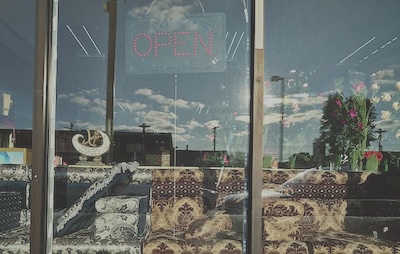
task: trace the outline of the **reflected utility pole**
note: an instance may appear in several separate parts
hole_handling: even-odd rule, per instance
[[[219,127],[214,127],[213,130],[213,150],[215,153],[216,149],[216,136],[217,134],[216,129]]]
[[[105,3],[104,8],[109,14],[108,42],[107,81],[107,88],[106,111],[106,115],[105,132],[109,137],[111,144],[108,152],[105,157],[105,162],[110,164],[113,160],[113,148],[114,144],[113,121],[114,102],[115,86],[115,59],[116,43],[117,5],[117,0],[109,0]]]
[[[137,127],[139,127],[143,128],[142,129],[142,142],[143,146],[141,150],[143,155],[143,157],[140,163],[146,165],[146,136],[145,138],[146,132],[146,128],[148,128],[151,126],[144,124],[146,123],[143,123]]]
[[[272,76],[271,78],[271,82],[274,82],[281,81],[281,87],[280,91],[281,101],[281,106],[280,110],[281,118],[280,133],[279,152],[279,162],[283,162],[283,144],[284,118],[284,93],[285,95],[284,86],[284,78],[279,76]]]
[[[388,131],[384,131],[380,128],[376,131],[374,132],[377,133],[378,133],[378,148],[380,152],[383,150],[381,143],[382,139],[382,133],[384,133]]]

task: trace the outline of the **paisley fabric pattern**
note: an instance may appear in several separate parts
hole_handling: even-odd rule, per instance
[[[151,232],[143,244],[143,254],[242,254],[242,239],[234,239],[230,240],[218,236],[219,233],[231,233],[232,223],[229,215],[223,210],[217,210],[204,214],[204,199],[203,194],[204,182],[204,170],[196,168],[187,168],[178,170],[166,169],[153,170],[153,174],[151,210]],[[219,174],[220,170],[216,175],[221,177],[216,180],[215,186],[219,186],[221,192],[230,193],[235,193],[242,190],[243,186],[243,169],[228,169]]]
[[[391,254],[398,253],[399,249],[399,244],[394,243],[376,239],[372,237],[367,237],[362,235],[354,234],[346,232],[341,232],[329,231],[327,232],[316,232],[310,233],[305,236],[305,241],[309,242],[312,247],[313,253],[325,254],[336,253],[345,254],[349,253],[360,254]]]
[[[94,222],[95,228],[95,239],[105,239],[134,238],[138,238],[138,226],[139,214],[110,213],[102,213],[97,216]]]
[[[96,240],[94,237],[94,226],[93,226],[61,237],[56,237],[53,241],[53,254],[88,253],[108,253],[112,254],[123,253],[142,254],[141,241],[133,238],[106,239]],[[0,247],[1,253],[5,253],[9,254],[13,253],[24,254],[29,254],[30,243],[29,245],[30,227],[18,227],[17,229],[0,234],[0,240],[1,244]]]
[[[183,231],[187,230],[190,224],[194,221],[203,217],[203,202],[201,198],[193,198],[187,197],[176,200],[173,198],[153,200],[152,204],[151,221],[151,231],[166,230],[172,230]]]
[[[174,197],[180,198],[183,197],[199,197],[202,195],[202,191],[204,175],[203,171],[197,168],[187,168],[182,169],[169,169],[153,170],[153,183],[152,195],[154,199]]]
[[[218,169],[216,173],[217,177],[216,187],[217,195],[216,205],[217,207],[223,204],[224,202],[224,197],[231,194],[242,193],[244,192],[244,170],[242,169],[235,169],[225,168],[223,169]]]
[[[176,237],[164,235],[155,235],[153,239],[150,239],[150,241],[146,242],[143,248],[143,254],[242,254],[242,246],[241,241],[226,239],[220,239],[206,240],[200,239],[186,240]]]
[[[30,226],[31,218],[31,211],[27,209],[22,209],[24,210],[21,210],[19,219],[20,217],[19,225],[22,227],[28,227]]]
[[[265,198],[263,204],[263,211],[262,215],[263,219],[263,239],[267,241],[279,241],[284,240],[288,241],[295,240],[301,240],[304,230],[302,226],[305,224],[302,221],[305,211],[304,205],[298,202],[294,202],[291,200],[281,200],[278,198]],[[315,219],[311,221],[311,217],[309,215],[309,224],[315,223]]]
[[[344,221],[346,213],[347,205],[347,201],[342,199],[315,199],[307,203],[311,206],[315,205],[314,206],[314,210],[316,213],[316,219],[319,227],[317,231],[328,231],[343,232],[345,228],[344,225]]]
[[[200,219],[191,223],[189,227],[185,232],[185,239],[194,239],[214,237],[219,233],[229,231],[232,227],[232,223],[229,214],[222,210],[216,210]]]
[[[60,166],[56,168],[55,167],[56,173],[59,172],[66,175],[66,179],[67,183],[94,183],[100,179],[104,179],[112,170],[112,166],[96,167],[92,167],[70,166],[66,167]],[[132,174],[130,183],[134,184],[151,183],[151,169],[141,166],[137,165],[136,167],[133,167],[129,170],[134,174]]]
[[[274,189],[291,197],[263,197],[263,253],[275,254],[286,253],[340,254],[392,254],[399,253],[400,249],[399,243],[376,239],[371,236],[350,233],[345,231],[344,221],[349,208],[346,198],[352,198],[354,194],[361,193],[358,186],[365,182],[371,172],[357,172],[306,170],[293,177]],[[289,177],[282,172],[279,174]],[[351,210],[357,209],[351,206]],[[299,248],[291,248],[295,245]]]
[[[294,240],[303,240],[304,234],[309,232],[320,231],[318,232],[329,231],[343,232],[344,228],[344,221],[347,205],[347,201],[340,199],[305,199],[287,198],[283,199],[277,198],[264,198],[263,202],[263,228],[264,239],[276,241],[285,240],[289,241]]]
[[[263,189],[269,189],[274,188],[284,183],[295,176],[298,173],[304,171],[302,170],[279,169],[264,169],[263,172]]]
[[[102,213],[138,213],[139,211],[140,203],[141,199],[146,198],[145,196],[140,196],[136,197],[132,196],[111,196],[109,197],[99,198],[95,203],[95,208],[97,212]]]
[[[32,179],[32,170],[30,165],[22,165],[4,164],[0,164],[0,181],[17,181],[30,182]]]
[[[291,241],[264,241],[263,244],[263,253],[266,254],[308,254],[311,252],[309,252],[307,244],[305,242]]]
[[[144,166],[139,166],[135,172],[133,172],[130,183],[133,184],[151,184],[152,176],[152,169]]]

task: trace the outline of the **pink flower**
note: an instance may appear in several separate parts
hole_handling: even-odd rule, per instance
[[[225,165],[229,165],[229,161],[230,162],[228,157],[227,154],[224,154],[223,158],[224,162]]]
[[[343,118],[340,123],[343,125],[347,124],[346,123],[346,122]]]
[[[342,104],[341,100],[337,99],[335,102],[337,106],[338,105],[340,108],[342,105]]]
[[[354,118],[358,116],[358,114],[356,110],[355,109],[351,109],[349,112],[351,118]]]
[[[357,83],[355,83],[354,82],[353,87],[356,93],[360,93],[360,91],[364,89],[365,87],[366,89],[366,85],[362,82],[361,81]]]
[[[357,125],[358,128],[363,129],[364,127],[364,125],[360,122],[358,122]]]

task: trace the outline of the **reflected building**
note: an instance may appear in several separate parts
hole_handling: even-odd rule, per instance
[[[114,131],[114,156],[113,161],[115,162],[138,161],[141,165],[162,166],[171,166],[173,151],[172,138],[171,133],[149,133],[122,131]],[[56,155],[62,157],[63,162],[68,165],[77,163],[79,160],[79,154],[74,148],[71,141],[72,137],[77,134],[87,135],[87,130],[82,130],[78,131],[72,130],[57,130],[55,134],[56,143],[55,152]],[[32,148],[32,130],[24,130],[0,129],[0,135],[1,147],[5,147]],[[11,140],[14,140],[14,144],[11,144]]]

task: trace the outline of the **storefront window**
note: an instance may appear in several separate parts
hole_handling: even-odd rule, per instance
[[[399,154],[399,89],[400,85],[399,66],[398,16],[396,12],[400,6],[397,1],[310,1],[266,1],[265,44],[265,75],[264,132],[263,136],[264,152],[264,168],[263,213],[263,243],[264,253],[287,253],[294,248],[303,253],[391,253],[398,250],[399,223],[398,219],[399,191],[397,183],[400,171],[398,162]],[[274,244],[282,240],[283,244]]]
[[[14,245],[14,237],[24,233],[24,239],[29,239],[30,229],[30,207],[29,198],[30,194],[31,177],[29,165],[32,160],[31,137],[16,139],[24,135],[24,129],[32,129],[32,117],[34,66],[35,12],[35,6],[34,1],[6,0],[0,2],[0,104],[0,237],[3,247],[5,242],[10,245]],[[16,228],[20,230],[17,234]],[[24,250],[29,250],[29,246]],[[0,247],[0,252],[4,251]]]
[[[49,40],[35,40],[35,17],[35,0],[2,0],[0,7],[0,253],[29,252],[31,223],[48,223],[48,234],[33,237],[48,243],[53,253],[245,253],[257,235],[262,237],[262,253],[397,253],[399,246],[399,157],[399,78],[398,1],[286,1],[265,1],[264,45],[264,67],[255,66],[253,43],[252,1],[242,0],[206,1],[202,0],[138,1],[57,0],[48,6],[57,11],[49,14],[53,26],[48,31]],[[255,206],[248,206],[248,187],[261,171],[262,202],[249,195],[261,208],[262,232],[251,232],[254,221],[246,219]],[[254,69],[263,71],[263,136],[254,133],[254,84]],[[35,130],[46,139],[38,147],[52,162],[32,173],[33,134]],[[262,168],[253,167],[252,151],[262,139]],[[43,193],[48,196],[45,207],[39,211],[41,199]],[[34,101],[43,99],[43,109]],[[44,91],[33,86],[42,82]],[[47,66],[33,66],[43,60]],[[32,193],[32,185],[42,193]],[[43,115],[43,124],[35,115]],[[56,94],[55,104],[50,98]]]
[[[191,253],[222,253],[227,251],[242,252],[246,245],[246,200],[245,194],[246,170],[249,148],[250,82],[250,25],[247,1],[167,1],[110,1],[104,2],[83,0],[73,1],[59,1],[57,48],[57,93],[55,123],[55,193],[53,252],[68,252]]]

